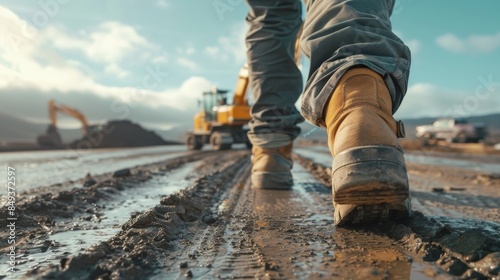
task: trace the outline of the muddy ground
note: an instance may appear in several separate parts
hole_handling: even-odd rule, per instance
[[[301,152],[295,155],[293,191],[251,190],[249,183],[250,164],[248,151],[239,150],[220,153],[208,151],[184,155],[161,162],[94,176],[89,176],[73,182],[30,189],[18,195],[16,233],[16,265],[12,272],[6,256],[9,252],[8,231],[1,231],[1,277],[11,279],[214,279],[258,278],[274,279],[500,279],[500,174],[443,165],[409,164],[409,170],[414,216],[406,221],[385,223],[364,227],[334,228],[333,223],[331,197],[329,186],[329,167],[322,161],[318,151]],[[7,228],[6,219],[1,218],[0,227]]]

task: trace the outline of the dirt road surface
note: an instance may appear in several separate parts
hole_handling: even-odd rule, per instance
[[[329,178],[331,158],[324,147],[300,147],[295,150],[293,172],[295,184],[292,191],[254,190],[249,186],[250,156],[247,150],[187,152],[183,147],[153,148],[114,150],[98,150],[75,154],[65,151],[52,154],[47,152],[3,154],[0,163],[5,171],[9,165],[18,169],[15,234],[15,265],[9,263],[11,230],[1,231],[0,279],[237,279],[241,278],[288,279],[500,279],[500,157],[488,157],[487,162],[480,157],[435,155],[428,153],[407,153],[414,216],[408,220],[361,227],[335,228],[333,224],[331,194]],[[0,227],[8,229],[7,206],[3,206]],[[2,206],[7,202],[6,191],[2,195]]]

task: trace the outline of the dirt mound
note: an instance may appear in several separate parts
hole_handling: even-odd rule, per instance
[[[127,120],[113,120],[115,121],[110,121],[103,126],[95,127],[84,137],[71,143],[69,146],[72,148],[103,148],[126,147],[131,147],[150,146],[161,145],[176,144],[176,143],[163,140],[160,136],[153,132],[145,129],[139,125]]]

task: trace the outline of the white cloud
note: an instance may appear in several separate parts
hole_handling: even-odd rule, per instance
[[[500,96],[496,92],[500,91],[500,88],[493,83],[487,86],[482,84],[480,79],[475,92],[471,92],[454,90],[439,87],[435,85],[426,83],[418,83],[409,87],[406,95],[397,113],[397,118],[434,117],[467,117],[473,115],[478,115],[497,112],[500,105]]]
[[[22,71],[19,78],[13,75],[4,77],[4,83],[0,83],[0,90],[5,93],[10,89],[32,90],[34,93],[50,95],[56,92],[63,94],[74,92],[83,92],[103,98],[112,98],[120,102],[127,104],[132,104],[138,102],[148,106],[155,107],[161,106],[166,107],[174,107],[181,110],[186,110],[192,108],[189,101],[186,97],[195,99],[194,95],[198,94],[210,87],[212,83],[202,77],[198,77],[194,76],[188,79],[178,88],[172,88],[160,91],[158,89],[159,85],[163,82],[162,77],[157,82],[155,75],[145,74],[143,78],[144,82],[134,87],[127,86],[123,87],[103,85],[95,81],[78,70],[66,65],[64,67],[42,66],[38,65],[31,71]],[[117,71],[118,74],[122,74],[119,69],[110,70],[110,72]],[[178,98],[183,95],[183,99]]]
[[[161,8],[164,9],[168,9],[171,5],[170,3],[165,0],[157,0],[155,4],[156,6]]]
[[[412,55],[413,55],[417,54],[420,50],[422,46],[421,42],[419,40],[415,39],[405,39],[403,33],[398,30],[393,30],[394,34],[400,38],[409,48],[411,51]]]
[[[30,41],[32,40],[35,33],[32,33],[26,30],[31,30],[26,22],[21,20],[18,16],[11,11],[0,6],[0,64],[3,64],[4,68],[18,74],[20,63],[24,62],[24,57],[26,53],[31,53],[36,50],[30,45]]]
[[[50,26],[42,30],[42,38],[46,39],[46,44],[50,44],[58,49],[65,50],[78,50],[85,54],[90,59],[96,62],[101,62],[116,63],[133,54],[140,51],[144,51],[144,48],[149,48],[153,46],[143,37],[139,34],[135,28],[118,22],[111,21],[102,23],[96,28],[90,32],[85,32],[78,37],[75,37],[56,27]]]
[[[197,52],[195,48],[192,46],[187,46],[185,47],[177,47],[176,50],[179,54],[190,56],[196,53]]]
[[[145,95],[135,94],[138,89],[122,89],[121,93],[128,96],[129,103],[122,102],[115,96],[105,97],[85,91],[60,92],[56,91],[48,93],[41,92],[35,88],[14,88],[0,89],[0,112],[5,114],[30,120],[39,123],[48,123],[47,109],[46,105],[49,99],[53,99],[60,103],[76,108],[86,116],[91,124],[103,123],[107,120],[118,119],[129,119],[135,122],[146,123],[157,127],[163,125],[182,125],[186,130],[191,128],[193,115],[198,110],[196,99],[200,97],[201,92],[209,88],[210,83],[202,78],[193,77],[187,80],[179,87],[173,88],[160,92],[149,92]],[[69,120],[64,126],[80,126],[77,120],[65,118]]]
[[[217,44],[215,45],[205,47],[204,52],[211,57],[218,60],[227,61],[231,59],[235,61],[238,64],[243,64],[246,60],[246,52],[245,37],[248,28],[245,22],[241,22],[243,23],[233,25],[231,33],[227,36],[222,36],[217,39]]]
[[[410,48],[412,54],[416,54],[420,51],[421,47],[421,42],[417,40],[413,39],[414,40],[409,40],[404,43]]]
[[[465,43],[454,35],[452,34],[445,34],[441,36],[439,36],[436,40],[437,44],[443,48],[449,51],[460,53],[464,52],[466,49]]]
[[[193,61],[183,57],[180,57],[179,59],[178,57],[176,61],[178,65],[185,67],[191,70],[192,71],[198,71],[199,69],[199,67],[197,63]]]
[[[46,120],[46,106],[42,105],[50,99],[54,99],[63,103],[73,106],[86,113],[90,121],[106,119],[128,118],[139,122],[144,121],[163,123],[176,123],[191,124],[191,118],[197,110],[197,102],[202,92],[210,88],[213,83],[202,77],[192,76],[184,81],[179,87],[171,87],[164,90],[145,89],[144,85],[139,84],[135,87],[117,87],[103,85],[86,78],[80,82],[75,82],[73,86],[69,85],[51,85],[21,81],[18,83],[0,84],[0,111],[12,115]],[[162,111],[165,119],[160,118]],[[151,117],[154,112],[156,119]]]
[[[179,88],[175,89],[170,89],[165,91],[165,94],[172,97],[172,101],[179,102],[181,96],[190,99],[194,100],[200,98],[202,94],[202,92],[206,91],[212,87],[212,83],[205,78],[196,76],[192,76],[183,83]],[[192,105],[197,105],[193,103],[194,104],[188,105],[188,107]]]
[[[142,60],[146,60],[150,58],[151,57],[151,53],[147,51],[145,52],[143,52],[140,56],[140,57]]]
[[[92,84],[88,75],[91,71],[80,61],[63,57],[57,52],[64,51],[76,51],[83,54],[92,61],[102,65],[105,73],[121,78],[127,77],[129,73],[120,67],[120,62],[129,57],[134,56],[146,59],[150,56],[149,51],[156,48],[137,32],[136,28],[117,22],[105,22],[91,29],[78,32],[72,32],[50,25],[41,30],[37,30],[27,22],[23,20],[10,10],[0,6],[0,63],[4,72],[8,69],[11,75],[40,85],[42,90],[68,90],[66,85],[79,83]],[[7,85],[8,81],[3,81],[3,85]],[[87,74],[81,73],[82,68]],[[18,84],[19,80],[13,82]]]
[[[178,87],[173,87],[162,90],[168,81],[168,73],[157,64],[145,67],[136,72],[141,74],[138,84],[133,86],[112,86],[98,82],[94,77],[95,73],[88,73],[88,67],[80,61],[63,56],[62,50],[75,50],[80,51],[96,62],[103,59],[106,63],[103,71],[121,78],[133,75],[120,67],[119,62],[125,58],[151,45],[132,28],[115,22],[104,23],[90,33],[73,34],[50,25],[29,37],[22,36],[24,30],[29,24],[10,11],[0,7],[0,37],[3,41],[0,45],[0,110],[23,116],[46,119],[46,107],[40,104],[51,98],[59,99],[84,111],[93,112],[91,117],[108,118],[116,115],[111,108],[111,103],[117,103],[130,109],[130,117],[140,121],[148,115],[148,110],[153,110],[159,114],[163,112],[184,112],[187,116],[196,111],[196,99],[213,83],[202,77],[193,76],[187,79]],[[179,63],[191,68],[198,67],[195,63],[180,58]],[[156,61],[166,61],[166,56],[157,56]],[[14,35],[22,37],[13,42]],[[33,115],[38,109],[42,113]]]
[[[113,63],[106,66],[105,71],[107,73],[115,76],[121,79],[122,79],[128,76],[130,73],[122,69],[121,67],[114,63]]]
[[[192,55],[196,53],[196,49],[193,47],[188,47],[185,51],[186,54],[188,55]]]
[[[476,54],[487,53],[492,51],[500,47],[500,33],[495,34],[491,35],[472,35],[465,39],[458,38],[455,34],[447,33],[436,38],[436,43],[441,47],[446,50],[456,53],[463,53]]]
[[[167,63],[168,61],[168,59],[166,55],[161,55],[154,57],[152,60],[152,62],[156,64],[163,63]]]
[[[217,47],[211,46],[213,47],[208,46],[206,48],[205,46],[204,52],[210,56],[215,58],[218,53],[220,52],[220,49]]]

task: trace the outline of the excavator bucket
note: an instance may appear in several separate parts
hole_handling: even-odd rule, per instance
[[[39,146],[41,147],[54,148],[58,148],[63,146],[62,138],[61,137],[57,129],[57,128],[52,125],[49,125],[47,129],[45,134],[38,136],[37,141]]]
[[[54,100],[49,100],[48,105],[48,109],[49,113],[50,123],[45,134],[38,136],[37,139],[38,144],[42,147],[53,148],[59,148],[63,147],[62,139],[57,129],[57,113],[60,112],[75,118],[79,120],[82,124],[82,128],[84,135],[87,133],[89,126],[88,122],[86,118],[82,113],[75,109],[65,105],[61,104],[57,105]]]

